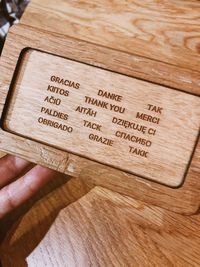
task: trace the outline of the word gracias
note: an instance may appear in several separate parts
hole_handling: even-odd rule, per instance
[[[75,89],[79,89],[80,88],[80,84],[70,80],[63,78],[61,78],[57,76],[51,76],[50,80],[53,82],[61,85],[66,85],[64,86],[70,87]]]

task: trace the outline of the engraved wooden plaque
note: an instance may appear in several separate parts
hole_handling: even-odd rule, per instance
[[[198,136],[200,116],[200,98],[190,94],[171,89],[151,83],[78,62],[35,50],[28,50],[23,56],[22,61],[19,65],[4,121],[4,129],[26,138],[32,139],[101,163],[106,164],[130,173],[174,187],[182,183]]]
[[[22,25],[18,25],[11,30],[6,41],[1,59],[0,70],[0,108],[1,116],[0,139],[0,150],[25,158],[33,162],[81,179],[91,188],[96,185],[104,187],[120,193],[179,213],[192,214],[198,210],[200,205],[200,176],[199,159],[200,151],[199,132],[200,108],[199,73],[192,70],[181,68],[172,64],[162,63],[98,45],[71,38],[65,35],[46,32]]]

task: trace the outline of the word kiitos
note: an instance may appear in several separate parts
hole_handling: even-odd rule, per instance
[[[113,140],[100,136],[99,135],[89,134],[89,139],[93,141],[95,141],[102,144],[109,146],[113,146],[114,142]]]
[[[129,147],[129,153],[137,155],[141,157],[147,158],[148,157],[148,153],[150,153],[146,151],[141,149],[130,146]]]
[[[53,82],[67,86],[75,89],[79,89],[80,88],[80,84],[73,81],[68,80],[63,78],[61,78],[57,76],[51,76],[50,80]]]
[[[109,103],[101,100],[96,99],[91,97],[85,96],[85,103],[86,103],[99,107],[104,109],[108,109],[112,111],[120,113],[124,113],[125,112],[125,108],[112,104]]]
[[[48,86],[47,91],[48,91],[58,94],[68,97],[66,96],[69,96],[69,91],[67,90],[65,90],[61,88],[49,85]]]
[[[98,96],[99,96],[109,99],[114,100],[120,102],[121,102],[123,97],[120,95],[119,95],[105,91],[101,90],[98,91]]]
[[[152,142],[148,140],[132,135],[124,132],[118,131],[116,131],[115,136],[122,139],[130,141],[136,143],[140,144],[144,146],[150,147],[152,144]]]
[[[64,120],[68,120],[68,116],[69,118],[68,114],[56,111],[56,110],[45,108],[47,107],[42,107],[41,109],[41,113],[43,113],[53,117],[56,117]]]
[[[55,128],[60,130],[65,131],[69,133],[72,133],[73,132],[73,128],[70,126],[65,125],[51,120],[46,119],[42,117],[39,117],[38,122],[39,124],[43,124],[43,125]]]

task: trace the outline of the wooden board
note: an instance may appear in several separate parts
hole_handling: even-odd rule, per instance
[[[18,58],[23,49],[29,47],[87,64],[134,78],[138,78],[167,86],[199,96],[200,95],[198,62],[199,56],[195,43],[198,38],[199,27],[194,26],[200,24],[196,18],[196,9],[198,13],[199,1],[185,1],[181,6],[178,0],[169,3],[163,2],[148,1],[148,5],[138,4],[138,1],[133,1],[130,5],[117,1],[114,6],[110,0],[83,3],[78,1],[68,2],[62,0],[56,1],[41,2],[33,0],[26,12],[21,24],[12,28],[4,48],[0,69],[1,74],[0,81],[1,90],[0,109],[3,109]],[[52,168],[73,176],[79,177],[87,183],[90,188],[99,185],[132,197],[181,213],[190,214],[198,211],[200,200],[199,167],[200,144],[197,139],[196,147],[189,163],[187,175],[181,185],[175,189],[144,179],[137,175],[127,173],[115,168],[101,164],[32,140],[0,130],[0,149],[8,153],[16,154],[29,160]],[[139,17],[151,15],[149,22],[149,32],[153,35],[154,29],[158,26],[154,40],[145,39],[141,41],[143,34],[137,35],[136,24],[129,23],[138,11]],[[126,18],[127,10],[131,10],[129,20],[118,20],[119,28],[112,20],[119,15]],[[194,47],[186,45],[187,36],[190,31],[197,37],[192,39]],[[98,23],[88,23],[88,14],[98,17]],[[183,32],[182,21],[191,21],[187,26],[187,31]],[[162,26],[157,19],[163,6],[161,18],[165,20]],[[171,32],[170,38],[165,39],[163,33]],[[181,32],[183,38],[177,39],[177,31]],[[115,27],[110,27],[110,20]],[[176,47],[171,43],[177,43]],[[113,28],[112,32],[107,30]]]
[[[200,122],[200,98],[195,96],[125,76],[112,72],[38,51],[27,50],[22,57],[22,62],[17,67],[16,78],[11,92],[12,96],[7,103],[9,107],[3,123],[4,129],[24,137],[38,141],[111,166],[170,186],[177,187],[183,182],[197,139]]]
[[[167,72],[163,72],[158,66],[164,62],[173,66],[177,66],[184,70],[189,69],[195,72],[200,70],[200,58],[199,54],[200,50],[200,22],[199,18],[200,8],[200,1],[196,0],[159,0],[147,0],[143,1],[137,0],[128,1],[114,0],[93,0],[81,1],[77,0],[71,1],[62,0],[56,1],[42,0],[32,0],[28,9],[23,18],[21,23],[35,28],[54,33],[58,33],[99,45],[132,54],[141,56],[139,60],[151,59],[156,60],[157,63],[153,65],[147,78],[152,79],[152,74],[155,76],[163,76],[162,83],[174,80],[182,80],[187,84],[186,88],[194,87],[191,77],[171,72],[168,76]],[[137,74],[140,75],[145,72],[144,65]]]
[[[3,267],[24,267],[28,265],[30,267],[41,267],[46,266],[50,267],[59,266],[81,267],[98,266],[112,266],[116,267],[127,266],[192,266],[198,267],[200,264],[199,248],[200,244],[200,215],[190,216],[192,217],[183,216],[169,212],[157,207],[146,204],[99,187],[95,188],[90,192],[75,202],[60,210],[65,205],[78,193],[78,190],[66,190],[67,184],[36,204],[18,221],[17,221],[2,245],[0,254],[1,256]],[[78,184],[74,180],[72,189],[79,188]],[[58,214],[56,219],[54,214]]]
[[[14,223],[0,249],[3,267],[20,267],[27,266],[27,260],[34,267],[55,263],[63,265],[67,262],[71,266],[112,266],[113,262],[117,266],[180,266],[199,266],[199,239],[200,220],[199,215],[187,217],[176,214],[151,205],[154,204],[181,213],[190,214],[198,211],[200,200],[199,174],[200,170],[200,144],[198,143],[185,180],[181,187],[172,189],[108,167],[103,170],[101,165],[81,160],[55,148],[0,131],[0,147],[5,151],[19,155],[33,161],[79,177],[71,179],[57,177],[50,186],[36,196],[37,201],[32,208],[28,210],[33,204],[32,200],[6,218],[0,226],[0,234],[4,235],[9,226]],[[200,96],[199,83],[199,57],[198,53],[199,35],[199,1],[130,1],[72,1],[32,0],[23,20],[23,26],[17,26],[12,29],[6,44],[1,63],[0,78],[1,93],[0,98],[0,108],[3,108],[18,57],[23,47],[31,47],[123,74],[170,86]],[[129,198],[99,187],[92,190],[88,195],[67,207],[72,202],[78,199],[89,190],[85,183],[91,188],[97,184],[130,196]],[[148,203],[146,204],[132,198],[133,196]],[[61,185],[56,191],[52,188]],[[58,212],[65,207],[57,218]],[[89,44],[79,39],[94,43]],[[42,200],[41,193],[46,195]],[[69,35],[77,39],[65,37]],[[139,20],[133,20],[137,15]],[[110,47],[110,49],[95,44]],[[58,239],[64,241],[58,243]],[[93,54],[95,50],[95,61]]]
[[[16,154],[29,160],[57,170],[72,176],[81,177],[91,188],[95,185],[100,185],[115,191],[137,198],[141,199],[146,202],[158,205],[174,211],[189,214],[196,212],[199,208],[200,198],[199,190],[200,186],[198,183],[199,169],[199,153],[200,145],[198,142],[189,166],[187,175],[182,186],[174,190],[153,182],[148,181],[136,175],[126,173],[115,168],[110,167],[54,148],[5,131],[0,130],[1,138],[0,149],[8,153]],[[127,74],[133,78],[135,72],[133,68],[126,67],[138,57],[124,54],[123,52],[112,50],[73,39],[63,36],[41,31],[37,31],[35,35],[35,29],[19,25],[12,28],[6,42],[1,60],[1,72],[2,74],[0,83],[1,87],[1,110],[3,109],[5,101],[20,53],[25,47],[30,47],[63,57],[71,59],[116,72],[118,68],[122,74]],[[196,80],[196,85],[192,88],[197,96],[200,89],[196,86],[199,80]],[[116,63],[109,59],[120,57],[120,65]],[[177,72],[181,73],[182,69],[176,69]],[[94,50],[96,51],[94,61],[93,54]],[[62,51],[58,48],[62,45]],[[194,75],[194,82],[197,77]],[[140,66],[140,61],[136,65]],[[166,66],[166,68],[171,68],[171,66]],[[148,65],[148,61],[144,64]]]

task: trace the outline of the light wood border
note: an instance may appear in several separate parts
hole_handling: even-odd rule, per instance
[[[121,193],[127,195],[137,198],[141,200],[179,213],[188,214],[192,214],[198,211],[200,200],[200,168],[199,164],[200,160],[200,140],[198,140],[195,152],[192,158],[185,181],[179,188],[170,188],[121,171],[90,160],[85,159],[75,155],[55,149],[51,147],[20,137],[4,131],[0,129],[0,149],[5,152],[18,155],[31,161],[57,170],[72,176],[78,176],[91,186],[99,185]],[[2,54],[0,69],[0,112],[2,112],[18,59],[21,52],[24,48],[31,48],[36,49],[103,68],[123,74],[161,84],[198,95],[200,95],[199,82],[199,73],[164,63],[132,55],[65,36],[46,32],[22,25],[18,25],[13,28],[8,37]],[[177,77],[175,75],[168,80],[164,80],[161,74],[158,75],[152,72],[152,65],[155,71],[155,63],[157,69],[167,77],[171,73],[178,73]],[[191,79],[191,86],[187,88],[187,83],[184,83],[184,79],[179,80],[178,77],[182,77],[185,75]]]

